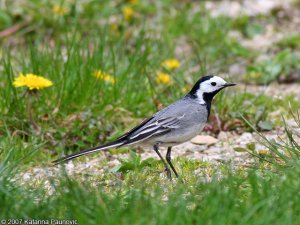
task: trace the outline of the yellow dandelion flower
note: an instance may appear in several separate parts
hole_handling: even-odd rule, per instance
[[[127,21],[133,20],[132,19],[133,17],[135,12],[134,12],[133,8],[129,7],[130,6],[126,6],[124,7],[123,7],[122,11],[124,19]]]
[[[63,16],[67,14],[68,13],[68,9],[65,7],[58,5],[54,5],[52,9],[53,14],[55,14],[59,16]]]
[[[110,29],[113,33],[117,33],[119,28],[118,24],[116,23],[111,23],[110,25]]]
[[[172,83],[172,80],[170,75],[166,73],[161,72],[157,72],[156,78],[156,82],[160,84],[163,84],[168,85]]]
[[[161,65],[165,68],[169,70],[173,70],[178,68],[180,67],[180,63],[177,59],[173,58],[174,59],[168,59],[164,61],[163,61]]]
[[[264,149],[258,151],[259,155],[267,155],[268,154],[268,150]]]
[[[132,4],[136,4],[140,1],[138,0],[127,0],[127,2]]]
[[[95,75],[96,79],[100,79],[110,83],[115,84],[116,81],[115,80],[113,76],[100,70],[96,70],[95,72],[94,70],[94,77]]]
[[[38,89],[42,89],[53,85],[52,81],[49,80],[45,78],[44,77],[29,73],[24,75],[25,74],[20,73],[18,77],[14,79],[13,85],[16,87],[22,87],[24,86],[29,88],[29,90]]]

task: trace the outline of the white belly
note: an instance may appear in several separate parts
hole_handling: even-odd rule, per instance
[[[201,132],[205,125],[204,123],[203,125],[195,126],[184,129],[176,130],[170,132],[164,135],[160,136],[153,137],[146,140],[142,143],[140,144],[145,145],[149,145],[153,146],[154,144],[159,143],[160,146],[174,146],[182,143],[188,141],[197,135]]]

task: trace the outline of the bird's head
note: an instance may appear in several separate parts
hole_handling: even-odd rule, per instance
[[[192,89],[189,93],[189,94],[192,98],[196,98],[201,104],[210,103],[213,97],[221,90],[227,87],[236,85],[237,84],[227,82],[223,79],[221,77],[210,75],[206,76],[204,76],[198,80]]]

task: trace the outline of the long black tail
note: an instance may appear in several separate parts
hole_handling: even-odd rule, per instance
[[[77,153],[71,154],[64,157],[56,160],[52,162],[54,165],[71,160],[80,156],[107,149],[117,147],[128,145],[129,145],[140,142],[156,133],[158,129],[156,127],[155,129],[151,128],[150,131],[145,132],[147,131],[142,130],[143,132],[139,134],[139,133],[135,134],[132,138],[131,135],[133,134],[154,118],[150,117],[134,128],[128,132],[124,134],[114,141],[106,144],[89,149],[81,151]]]
[[[52,162],[55,165],[59,164],[63,162],[66,162],[73,159],[78,157],[81,156],[95,152],[102,150],[103,150],[107,149],[121,146],[124,142],[125,141],[116,140],[116,141],[99,146],[89,149],[85,150],[75,153],[68,155],[62,158],[56,160]]]

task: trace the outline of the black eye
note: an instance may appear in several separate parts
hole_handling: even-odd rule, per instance
[[[216,82],[211,82],[212,87],[213,86],[216,86]]]

